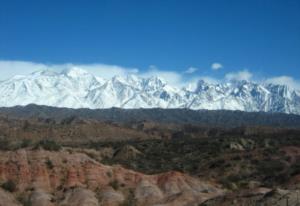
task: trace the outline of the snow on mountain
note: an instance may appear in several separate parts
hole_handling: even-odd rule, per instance
[[[201,80],[196,85],[183,88],[177,88],[170,85],[165,81],[158,77],[143,78],[135,75],[121,76],[116,76],[110,79],[104,79],[93,75],[79,68],[72,68],[61,72],[47,71],[38,71],[26,76],[16,76],[10,79],[0,82],[0,106],[8,107],[18,105],[36,104],[60,107],[77,108],[108,108],[112,107],[131,108],[151,108],[155,107],[164,108],[177,108],[206,109],[215,110],[220,109],[250,111],[278,112],[300,114],[300,92],[285,85],[262,84],[246,81],[233,81],[225,83],[215,84],[211,84]]]

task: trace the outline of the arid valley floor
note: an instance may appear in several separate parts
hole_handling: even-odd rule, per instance
[[[267,118],[255,126],[217,126],[192,123],[175,123],[170,120],[162,122],[156,121],[146,118],[142,121],[125,121],[118,122],[106,119],[104,120],[73,115],[48,115],[44,108],[37,107],[30,115],[24,115],[23,111],[29,108],[20,108],[12,110],[2,110],[0,121],[0,184],[0,206],[96,206],[100,205],[111,206],[138,206],[155,205],[159,206],[238,205],[295,205],[299,203],[300,169],[300,128],[294,127],[265,125]],[[288,116],[286,121],[294,121],[296,126],[299,120],[295,117]]]

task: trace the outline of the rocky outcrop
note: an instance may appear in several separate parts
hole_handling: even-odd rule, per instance
[[[255,142],[249,139],[241,138],[236,142],[231,142],[229,143],[229,147],[230,149],[239,151],[250,150],[254,148],[255,146]]]
[[[134,147],[130,145],[126,145],[124,146],[120,149],[115,152],[114,157],[115,159],[122,160],[134,159],[135,158],[139,155],[142,155],[142,153]]]
[[[95,193],[90,190],[85,189],[81,188],[77,188],[73,190],[69,190],[65,195],[65,199],[60,203],[60,206],[99,206],[99,204],[98,200],[95,196]]]
[[[15,151],[0,152],[0,184],[9,181],[16,183],[16,189],[13,196],[2,195],[7,192],[1,190],[0,194],[6,198],[0,198],[0,204],[9,205],[18,205],[16,200],[19,194],[25,194],[31,205],[40,206],[94,206],[103,205],[112,206],[119,205],[125,202],[134,202],[135,205],[196,205],[208,199],[222,194],[222,190],[212,183],[204,182],[196,178],[177,172],[171,172],[153,175],[146,175],[141,173],[126,169],[120,166],[107,166],[100,163],[85,154],[68,150],[64,150],[59,152],[53,152],[41,150],[19,150]]]
[[[36,189],[36,190],[32,192],[30,199],[31,200],[29,200],[32,206],[53,206],[55,205],[51,202],[54,198],[48,193],[40,189]]]
[[[21,206],[21,204],[17,202],[13,195],[5,191],[0,188],[0,206]]]

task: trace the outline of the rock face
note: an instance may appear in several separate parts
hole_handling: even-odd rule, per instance
[[[30,199],[31,200],[29,200],[32,206],[53,206],[55,205],[51,202],[53,198],[49,193],[45,192],[44,191],[40,189],[36,189],[36,190],[32,192]]]
[[[142,155],[142,153],[132,146],[128,145],[123,146],[122,148],[115,152],[114,157],[115,158],[122,160],[131,159],[135,158],[139,155]]]
[[[90,190],[85,189],[81,188],[76,188],[76,189],[68,191],[65,196],[65,198],[61,204],[63,206],[83,206],[81,205],[88,206],[99,206],[99,204],[98,200],[95,196],[95,193]]]
[[[5,195],[8,193],[0,189],[0,206],[20,205],[17,200],[21,196],[35,206],[77,206],[119,205],[124,203],[138,205],[197,205],[208,199],[221,195],[222,191],[214,184],[201,181],[199,179],[177,172],[171,172],[154,175],[147,175],[123,168],[120,166],[106,166],[98,162],[84,154],[75,152],[71,153],[67,151],[53,152],[41,150],[16,150],[18,151],[0,152],[0,183],[4,183],[8,181],[15,183],[16,188],[12,194]]]
[[[22,205],[18,203],[15,199],[13,195],[9,193],[4,191],[4,190],[0,188],[0,206],[20,206]]]

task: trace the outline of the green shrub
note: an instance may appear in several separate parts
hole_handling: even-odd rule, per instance
[[[51,151],[59,151],[61,149],[61,145],[60,145],[56,142],[52,140],[43,140],[39,142],[37,146],[37,147],[41,147],[46,150]]]
[[[54,167],[54,166],[51,160],[48,159],[46,162],[47,168],[49,169],[53,169]]]
[[[33,142],[29,139],[23,139],[20,147],[23,148],[29,147],[32,143]]]
[[[32,206],[32,204],[28,197],[24,196],[26,195],[22,195],[17,198],[20,203],[24,206]]]
[[[22,129],[25,131],[29,129],[30,125],[30,124],[26,119],[25,122],[23,124]]]
[[[137,205],[136,200],[134,196],[134,192],[131,190],[130,189],[129,194],[127,198],[121,205],[122,206],[135,206]]]
[[[109,178],[111,178],[112,177],[112,173],[109,171],[106,173]]]
[[[297,162],[290,167],[290,172],[292,176],[296,175],[300,173],[300,162]]]
[[[8,140],[6,139],[1,139],[0,142],[0,150],[9,150],[10,149],[10,145]]]
[[[282,161],[278,160],[273,160],[269,159],[271,160],[266,160],[259,162],[258,168],[261,173],[267,175],[267,176],[269,175],[273,176],[275,175],[274,172],[278,173],[278,172],[282,171],[285,167],[284,163]]]
[[[117,180],[114,180],[109,183],[109,184],[114,190],[118,190],[119,188],[119,184]]]
[[[12,180],[8,180],[8,181],[2,184],[1,187],[5,190],[10,192],[14,192],[16,189],[16,185]]]

